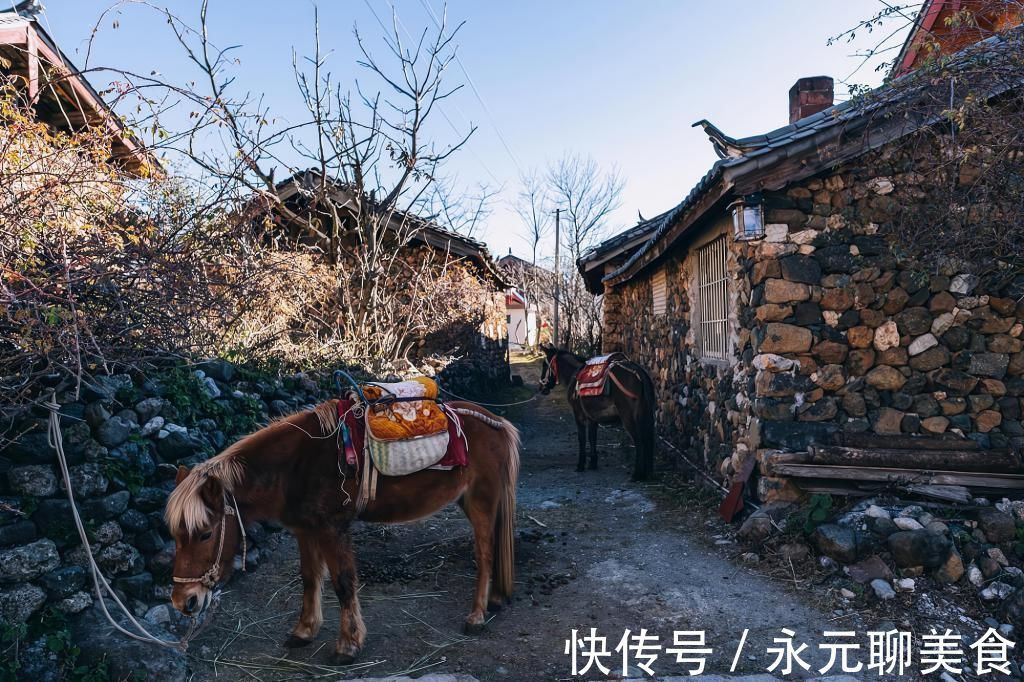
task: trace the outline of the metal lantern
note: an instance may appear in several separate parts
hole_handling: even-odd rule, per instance
[[[749,241],[765,237],[763,207],[763,202],[760,194],[750,194],[738,199],[728,206],[732,212],[734,229],[734,240],[739,241]]]

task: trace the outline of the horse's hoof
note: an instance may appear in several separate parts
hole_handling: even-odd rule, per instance
[[[312,643],[313,640],[309,640],[298,637],[294,635],[290,635],[284,643],[285,648],[299,648],[307,646]]]
[[[488,612],[495,613],[501,611],[505,605],[500,601],[493,601],[488,603],[487,608]]]
[[[359,652],[357,648],[350,651],[336,651],[332,657],[332,664],[340,666],[352,665],[356,660]]]
[[[472,623],[467,621],[464,626],[464,634],[469,635],[477,635],[483,632],[485,628],[485,622],[476,623]]]

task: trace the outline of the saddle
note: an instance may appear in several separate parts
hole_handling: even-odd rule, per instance
[[[610,389],[610,384],[608,383],[609,371],[614,365],[627,359],[623,353],[617,352],[609,354],[590,358],[577,374],[576,381],[576,395],[583,397],[594,397],[606,395]]]
[[[378,474],[386,476],[403,476],[427,469],[449,469],[467,464],[467,447],[460,418],[438,401],[437,383],[427,378],[417,378],[406,382],[365,384],[360,386],[362,397],[354,390],[338,402],[337,409],[344,426],[342,430],[344,453],[347,463],[361,472],[358,507],[361,512],[368,501],[375,499]]]

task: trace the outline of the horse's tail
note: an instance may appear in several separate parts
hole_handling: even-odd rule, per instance
[[[641,402],[639,409],[639,437],[641,448],[638,459],[638,470],[636,474],[638,479],[645,480],[651,477],[654,472],[654,461],[656,446],[656,438],[655,411],[657,403],[657,398],[652,380],[647,372],[640,368],[639,376],[642,387]]]
[[[506,419],[501,419],[503,432],[505,439],[505,456],[501,464],[501,490],[495,524],[493,566],[494,589],[503,598],[510,599],[513,593],[515,572],[514,560],[515,548],[516,499],[519,464],[520,434],[514,425]]]

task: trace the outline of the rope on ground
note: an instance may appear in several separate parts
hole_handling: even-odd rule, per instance
[[[83,522],[75,501],[66,457],[64,452],[59,412],[60,405],[56,401],[55,394],[51,393],[50,400],[45,404],[50,413],[48,427],[48,443],[56,451],[70,506],[77,530],[88,559],[96,595],[105,617],[116,630],[135,640],[186,651],[188,646],[188,641],[196,635],[200,628],[198,621],[194,620],[189,632],[179,641],[161,639],[151,634],[135,617],[119,598],[96,564]],[[118,624],[107,609],[104,593],[113,601],[137,631],[132,632]]]
[[[716,481],[716,480],[705,472],[702,468],[690,461],[682,451],[664,437],[658,436],[659,440],[670,448],[680,456],[684,462],[685,462],[698,473],[722,492],[728,494],[729,490]]]

